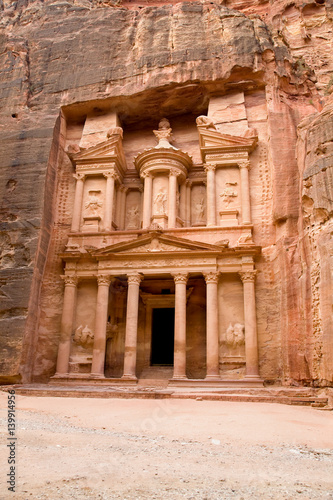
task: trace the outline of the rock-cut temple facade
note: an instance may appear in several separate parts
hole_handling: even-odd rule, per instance
[[[107,378],[113,381],[137,381],[141,376],[153,378],[161,366],[171,382],[190,380],[220,381],[233,374],[251,384],[260,384],[256,314],[255,284],[257,272],[255,262],[261,250],[253,241],[249,174],[252,153],[257,145],[258,138],[255,129],[247,129],[242,136],[223,134],[217,130],[212,120],[206,116],[198,116],[192,128],[191,147],[196,153],[195,158],[187,152],[180,139],[173,144],[172,127],[165,117],[151,133],[157,144],[149,148],[136,134],[134,166],[127,166],[123,145],[125,138],[121,126],[115,126],[105,132],[105,140],[84,148],[69,146],[69,153],[74,169],[75,187],[71,227],[65,250],[61,255],[64,265],[63,305],[55,379],[80,380]],[[110,119],[117,123],[116,115],[111,114]],[[86,121],[85,128],[89,127],[92,119]]]

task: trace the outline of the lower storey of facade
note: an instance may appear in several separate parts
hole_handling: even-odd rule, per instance
[[[135,384],[153,379],[168,381],[170,385],[195,383],[199,385],[219,384],[262,385],[259,373],[259,364],[256,319],[255,288],[255,270],[224,273],[208,270],[203,272],[182,270],[162,273],[131,271],[125,275],[104,271],[96,276],[89,276],[78,273],[65,274],[64,302],[56,373],[52,382],[86,383],[94,381],[98,383]]]

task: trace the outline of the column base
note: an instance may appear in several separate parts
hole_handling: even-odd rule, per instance
[[[60,373],[56,372],[52,377],[49,378],[54,379],[60,378],[69,377],[69,372],[64,373]]]
[[[105,375],[104,374],[94,373],[90,373],[89,378],[93,378],[104,379],[105,377]]]
[[[128,381],[136,381],[138,380],[136,376],[134,375],[128,374],[124,374],[121,378],[121,380]]]
[[[175,375],[169,380],[175,381],[188,380],[187,376],[185,375]]]
[[[220,376],[218,375],[206,375],[205,379],[203,380],[213,381],[217,381],[221,380]]]
[[[245,375],[244,380],[246,380],[248,382],[258,382],[263,383],[263,379],[258,375]]]

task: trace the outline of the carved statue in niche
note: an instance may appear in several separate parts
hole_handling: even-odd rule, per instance
[[[89,190],[89,195],[88,199],[85,204],[85,208],[87,213],[92,216],[99,216],[100,214],[100,207],[101,209],[103,203],[100,199],[101,190],[91,190],[90,192]]]
[[[194,223],[198,224],[200,223],[204,223],[205,213],[205,201],[204,197],[200,197],[202,198],[197,198],[194,202],[194,213],[195,211],[194,218]]]
[[[89,328],[87,324],[84,328],[81,324],[76,330],[73,339],[76,344],[82,347],[87,348],[92,347],[94,339],[94,335],[90,328]]]
[[[238,193],[236,188],[233,186],[237,186],[237,182],[227,182],[225,183],[226,187],[220,195],[224,203],[228,208],[230,204],[234,202],[236,197],[238,197]]]
[[[127,229],[137,229],[139,226],[139,209],[138,205],[130,207],[127,211]]]
[[[196,191],[195,191],[192,203],[192,219],[193,224],[198,225],[204,224],[205,222],[205,208],[206,210],[205,201],[206,197],[205,188],[202,186],[198,186]]]
[[[245,326],[239,323],[236,323],[233,325],[230,323],[226,333],[225,341],[228,347],[235,350],[237,349],[239,351],[240,347],[245,343]]]
[[[159,191],[155,198],[154,202],[155,208],[155,214],[158,215],[162,215],[166,214],[167,197],[165,188],[164,188],[160,191]]]

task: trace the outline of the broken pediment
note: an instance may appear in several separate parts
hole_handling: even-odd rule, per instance
[[[92,252],[93,256],[98,258],[112,254],[126,254],[171,253],[180,252],[184,253],[199,252],[210,252],[221,253],[221,248],[220,246],[197,242],[190,241],[182,238],[168,236],[155,232],[140,237],[134,240],[128,242],[115,244]]]
[[[210,126],[206,125],[198,125],[199,141],[200,148],[203,161],[205,161],[205,156],[208,154],[216,154],[218,153],[222,155],[225,153],[240,152],[251,153],[257,145],[258,141],[257,135],[249,136],[236,136],[219,133],[211,124]]]
[[[83,170],[91,165],[100,164],[106,165],[114,162],[118,168],[124,173],[126,169],[126,163],[122,145],[122,133],[114,133],[105,141],[99,143],[86,149],[82,149],[78,152],[72,153],[69,148],[68,155],[78,170]]]

